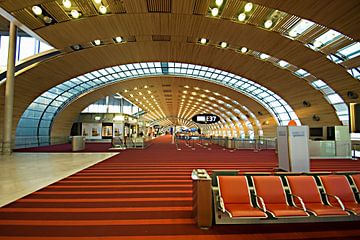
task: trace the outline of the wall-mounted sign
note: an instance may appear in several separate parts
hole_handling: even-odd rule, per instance
[[[195,123],[204,124],[210,124],[218,122],[220,119],[220,117],[216,115],[212,114],[198,114],[194,116],[193,115],[192,119]]]

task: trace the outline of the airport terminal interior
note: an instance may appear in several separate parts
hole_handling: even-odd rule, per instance
[[[356,0],[290,0],[284,1],[266,0],[32,0],[0,0],[0,240],[63,240],[82,239],[106,240],[205,239],[360,239],[360,206],[360,2]]]

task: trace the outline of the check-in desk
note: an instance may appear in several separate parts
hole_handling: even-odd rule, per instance
[[[193,189],[193,215],[198,226],[198,227],[206,229],[212,226],[213,211],[212,208],[212,197],[211,182],[211,178],[208,174],[205,169],[194,169],[192,173]]]
[[[317,141],[309,140],[309,145],[310,157],[315,158],[329,158],[333,157],[340,158],[351,158],[351,141],[341,141],[325,140],[321,140]]]

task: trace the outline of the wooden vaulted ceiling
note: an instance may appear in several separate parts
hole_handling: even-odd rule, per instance
[[[177,77],[152,77],[151,79],[147,78],[139,80],[132,80],[121,82],[104,87],[99,90],[91,92],[75,101],[61,113],[54,123],[54,127],[53,134],[57,136],[67,135],[67,131],[78,116],[79,112],[89,105],[96,99],[104,97],[110,94],[114,94],[119,93],[127,99],[143,108],[145,106],[150,108],[149,104],[145,102],[150,99],[150,103],[158,109],[155,105],[153,100],[150,96],[152,95],[167,117],[171,119],[174,124],[180,123],[177,117],[179,113],[187,113],[192,116],[198,113],[210,113],[210,111],[202,110],[197,107],[190,111],[191,106],[198,106],[202,105],[211,106],[216,102],[208,99],[209,96],[217,98],[238,108],[243,114],[248,115],[248,119],[251,123],[255,132],[259,130],[255,122],[257,119],[262,125],[262,129],[266,135],[274,135],[274,131],[276,124],[273,118],[266,110],[263,106],[248,97],[239,94],[233,90],[225,88],[219,88],[218,84],[210,83],[206,84],[207,89],[198,89],[198,86],[203,86],[202,81],[193,79]],[[251,116],[239,106],[235,106],[230,100],[227,100],[220,96],[226,96],[233,100],[240,102],[256,115],[256,119]],[[196,92],[200,100],[202,104],[196,105],[196,99],[190,100],[192,96],[191,92]],[[181,110],[180,103],[185,95],[184,107]],[[187,111],[183,111],[189,100],[191,105]],[[248,127],[242,123],[243,130],[247,133]],[[141,106],[135,99],[138,99],[145,104]],[[233,108],[227,110],[237,115]],[[213,94],[218,92],[220,98]],[[205,104],[205,100],[211,102],[210,104]],[[207,97],[200,97],[201,93]],[[143,95],[138,95],[140,91]],[[184,94],[183,91],[189,92]],[[146,97],[146,101],[142,98]],[[257,114],[261,111],[261,115]]]
[[[236,23],[225,16],[234,16],[237,12],[236,8],[245,2],[237,0],[228,0],[224,9],[224,18],[215,18],[207,16],[210,0],[110,0],[102,1],[108,5],[109,14],[103,15],[99,14],[91,0],[80,0],[72,1],[83,14],[81,19],[72,19],[61,6],[61,1],[37,0],[24,1],[20,0],[2,0],[0,6],[57,49],[61,50],[63,54],[39,64],[31,69],[16,76],[15,109],[14,116],[16,123],[24,110],[35,98],[48,89],[64,81],[90,71],[110,66],[135,62],[156,61],[168,61],[192,63],[224,70],[248,78],[266,87],[279,95],[292,106],[303,124],[312,125],[335,125],[340,123],[333,108],[328,104],[321,93],[310,86],[305,80],[297,78],[289,71],[277,68],[270,63],[258,60],[248,55],[243,55],[229,49],[221,49],[216,45],[221,41],[225,41],[234,49],[244,46],[257,51],[266,53],[279,59],[283,59],[296,66],[305,69],[319,79],[323,80],[348,102],[359,101],[347,98],[347,91],[360,92],[360,84],[346,72],[346,68],[329,61],[323,54],[305,47],[301,42],[288,39],[275,32],[264,30],[253,25]],[[312,0],[296,1],[254,0],[253,3],[280,10],[315,22],[338,31],[356,40],[360,38],[358,33],[360,5],[357,0],[339,1]],[[35,5],[40,5],[57,23],[48,25],[32,14],[31,9]],[[116,45],[112,40],[115,36],[122,36],[127,42]],[[201,37],[209,38],[209,45],[203,46],[196,42]],[[91,93],[85,103],[92,102],[102,94]],[[103,45],[94,48],[90,42],[96,39],[102,39]],[[76,52],[70,47],[80,43],[85,49]],[[311,119],[314,114],[321,115],[321,121],[315,122]],[[311,108],[306,108],[301,104],[305,100],[311,102]],[[4,89],[1,85],[1,109],[3,103]],[[360,64],[360,59],[356,58],[352,64]],[[206,82],[201,82],[201,86],[208,87]],[[225,87],[224,94],[231,94]]]

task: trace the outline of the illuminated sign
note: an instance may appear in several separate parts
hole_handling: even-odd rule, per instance
[[[194,123],[205,124],[210,124],[218,122],[220,119],[221,118],[216,115],[212,114],[199,114],[192,117],[192,121],[196,122]]]

